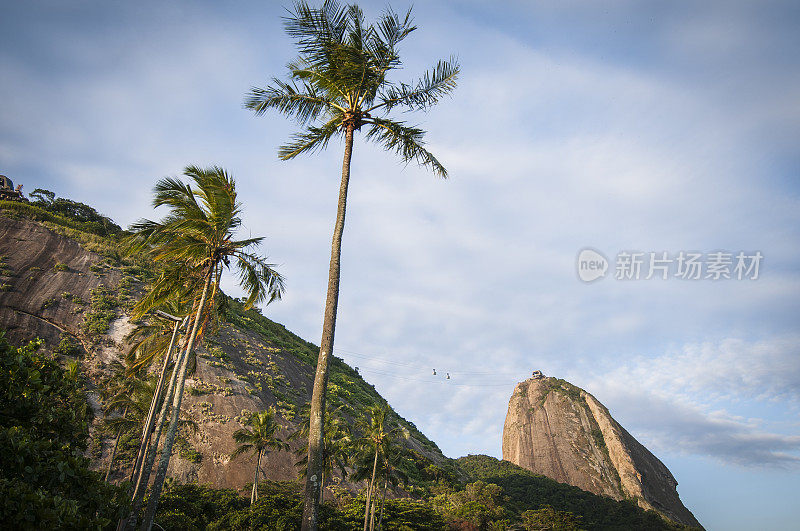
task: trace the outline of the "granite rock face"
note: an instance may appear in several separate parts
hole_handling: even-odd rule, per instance
[[[701,527],[694,515],[682,504],[676,490],[677,482],[665,465],[612,418],[607,409],[589,393],[560,379],[545,377],[537,371],[531,378],[518,384],[510,400],[504,427],[502,449],[503,458],[531,471],[594,493],[618,500],[631,499],[644,509],[651,509],[678,523]]]
[[[17,219],[0,215],[0,326],[12,344],[21,344],[38,336],[50,351],[66,336],[81,346],[80,361],[81,373],[88,377],[88,395],[95,417],[89,454],[95,469],[105,471],[113,443],[113,436],[96,430],[104,415],[98,385],[129,348],[125,335],[134,328],[126,315],[127,307],[144,291],[143,283],[101,254],[90,249],[94,236],[82,243],[48,226],[25,219]],[[186,382],[187,389],[181,407],[185,417],[197,423],[197,431],[186,432],[185,438],[193,453],[177,449],[170,462],[169,475],[181,482],[195,481],[217,487],[243,488],[252,481],[254,462],[253,454],[230,458],[236,447],[232,434],[243,426],[241,422],[248,413],[277,407],[278,437],[285,438],[298,427],[297,406],[310,400],[315,368],[302,356],[302,351],[317,348],[273,322],[269,338],[253,329],[222,322],[215,332],[207,335],[204,345],[198,348],[195,369]],[[101,287],[120,299],[107,332],[93,335],[84,331],[84,322],[92,306],[93,292]],[[300,440],[291,440],[290,451],[271,451],[262,460],[262,469],[271,480],[296,480],[298,475],[296,451],[303,445]],[[437,447],[417,432],[408,439],[407,445],[436,464],[445,459]],[[118,456],[110,478],[117,482],[129,477],[132,455],[126,460]],[[355,385],[356,373],[350,369],[338,384]],[[363,485],[343,481],[341,486],[355,491]],[[379,394],[371,387],[369,396],[378,400]],[[130,294],[122,297],[123,287]]]

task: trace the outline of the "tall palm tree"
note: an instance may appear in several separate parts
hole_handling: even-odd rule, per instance
[[[329,361],[333,349],[339,289],[341,246],[355,132],[366,128],[365,137],[398,154],[403,162],[417,161],[443,178],[447,176],[446,168],[424,146],[424,130],[389,117],[393,109],[416,110],[429,108],[455,88],[459,67],[454,59],[440,61],[417,81],[410,84],[391,82],[386,75],[402,65],[397,46],[416,29],[412,22],[410,9],[403,18],[388,8],[374,25],[367,24],[360,8],[355,5],[340,6],[335,0],[326,0],[320,8],[313,8],[301,0],[285,19],[286,32],[297,44],[299,58],[288,65],[290,78],[286,81],[275,79],[265,88],[251,88],[244,105],[259,115],[274,109],[296,120],[304,129],[287,144],[279,148],[280,159],[288,160],[303,153],[325,148],[332,137],[344,137],[344,152],[337,215],[333,233],[326,300],[320,349],[313,388],[309,435],[309,464],[306,482],[303,529],[317,529],[322,459],[323,424]]]
[[[238,446],[231,457],[234,458],[244,453],[254,452],[256,456],[256,462],[253,486],[251,494],[251,506],[258,498],[258,484],[261,459],[266,455],[268,449],[281,450],[287,450],[290,446],[281,439],[277,437],[276,432],[282,427],[275,421],[275,408],[271,407],[267,410],[253,414],[246,420],[246,425],[253,429],[242,428],[233,433],[233,437]]]
[[[164,178],[155,185],[154,207],[165,206],[170,210],[161,222],[142,220],[131,227],[140,247],[147,250],[154,261],[166,265],[160,277],[150,291],[134,308],[134,317],[139,316],[176,295],[191,296],[193,313],[192,327],[183,350],[176,363],[167,398],[171,400],[171,415],[159,463],[142,526],[142,530],[150,530],[160,494],[163,486],[177,430],[189,358],[210,319],[222,271],[233,263],[237,269],[239,284],[247,291],[246,308],[263,301],[271,302],[280,297],[283,290],[283,279],[265,260],[246,250],[260,243],[263,238],[234,239],[234,233],[241,224],[241,204],[237,199],[234,180],[221,167],[202,168],[187,166],[183,174],[191,179],[189,185],[176,178]]]
[[[347,477],[347,469],[352,442],[349,424],[339,416],[340,407],[326,415],[324,420],[323,441],[323,461],[322,474],[320,480],[321,488],[324,492],[326,478],[333,478],[334,469],[338,469],[343,479]],[[304,444],[296,452],[301,459],[294,464],[300,467],[300,478],[305,477],[307,472],[308,454],[309,408],[306,404],[297,430],[290,435],[289,439],[296,440],[304,440]]]

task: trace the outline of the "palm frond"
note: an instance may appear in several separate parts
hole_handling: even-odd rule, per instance
[[[342,42],[347,28],[347,8],[340,7],[339,3],[334,0],[326,0],[320,8],[311,8],[307,2],[299,1],[294,3],[294,11],[289,11],[289,16],[284,17],[284,27],[287,34],[294,39],[298,48],[302,54],[312,56],[324,53],[331,44]]]
[[[334,100],[316,91],[315,85],[321,85],[338,92],[338,88],[321,74],[312,70],[296,68],[291,70],[294,76],[302,81],[300,87],[293,83],[288,83],[274,78],[271,85],[264,88],[252,87],[244,102],[244,107],[254,111],[256,115],[263,115],[268,109],[274,109],[295,119],[298,123],[303,124],[314,120],[323,113],[332,108],[343,110]],[[316,78],[314,84],[304,81],[310,78]]]
[[[278,152],[280,159],[287,160],[306,152],[313,152],[319,149],[324,149],[332,137],[341,132],[340,128],[343,117],[337,114],[335,117],[324,124],[320,127],[312,126],[308,126],[304,132],[293,135],[293,140],[289,143],[280,147]]]
[[[390,86],[378,96],[379,103],[368,110],[368,112],[381,107],[388,111],[394,107],[400,105],[407,107],[411,110],[425,109],[435,104],[444,96],[450,94],[455,88],[460,68],[454,57],[447,61],[442,60],[413,85],[401,84],[397,86]]]
[[[374,140],[380,144],[386,149],[396,152],[404,162],[416,161],[419,165],[428,166],[436,174],[443,178],[447,178],[447,171],[433,154],[424,148],[424,132],[419,128],[407,126],[403,123],[381,118],[371,118],[368,122],[371,126],[366,135],[367,139]]]
[[[247,296],[244,306],[246,310],[267,299],[267,304],[280,299],[285,288],[283,277],[273,269],[274,264],[269,264],[262,257],[240,251],[235,253],[236,263],[240,285],[245,289]]]

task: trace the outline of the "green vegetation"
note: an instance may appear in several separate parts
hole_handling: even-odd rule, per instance
[[[83,327],[83,333],[89,336],[98,336],[107,332],[110,326],[110,322],[117,317],[117,310],[119,303],[115,292],[101,284],[91,292],[90,306],[84,318]]]
[[[60,342],[54,350],[53,353],[59,356],[72,357],[79,357],[82,353],[82,349],[79,342],[74,337],[67,333],[62,333],[60,337]]]
[[[176,446],[178,449],[179,456],[183,459],[193,463],[200,463],[202,460],[202,454],[198,451],[184,438],[178,437],[176,440]]]
[[[580,518],[580,527],[590,530],[613,529],[659,530],[686,529],[686,527],[669,522],[653,511],[646,511],[640,508],[632,501],[617,501],[590,493],[533,473],[507,461],[500,461],[492,457],[479,455],[472,455],[457,459],[459,467],[472,478],[497,485],[502,489],[502,495],[508,498],[504,506],[515,518],[521,518],[526,511],[540,511],[548,507],[555,511],[554,518],[563,519],[560,512],[566,512]]]
[[[7,261],[7,256],[0,256],[0,276],[8,277],[13,276],[13,270],[8,266]]]
[[[565,380],[558,378],[549,377],[544,380],[545,389],[541,396],[539,403],[539,407],[543,405],[548,395],[552,392],[556,392],[579,402],[585,402],[581,394],[581,389],[568,382]]]
[[[73,223],[79,224],[78,229],[87,232],[91,232],[100,236],[107,236],[121,233],[121,228],[109,218],[100,214],[93,207],[65,198],[57,198],[53,192],[42,189],[35,189],[30,195],[34,200],[33,205],[59,218],[69,220]]]
[[[0,520],[8,529],[78,529],[101,528],[110,524],[119,514],[120,490],[103,483],[99,474],[88,469],[89,461],[83,454],[87,447],[90,413],[76,364],[65,371],[53,356],[41,351],[42,341],[33,341],[20,348],[9,346],[0,331]]]
[[[54,306],[59,302],[56,298],[49,298],[43,302],[41,306],[41,310],[44,310]]]
[[[115,224],[108,218],[99,214],[92,208],[84,204],[61,198],[50,201],[44,200],[31,203],[0,201],[0,208],[6,216],[16,219],[26,218],[85,233],[101,236],[116,236],[122,232],[121,228]]]
[[[172,485],[164,489],[155,521],[166,530],[199,529],[222,531],[249,531],[253,529],[261,529],[294,531],[299,528],[303,505],[300,484],[292,482],[261,482],[258,487],[260,495],[258,501],[251,506],[232,489],[217,489],[196,485]],[[439,531],[449,528],[447,521],[431,506],[423,501],[407,499],[386,500],[384,515],[384,529],[401,530]],[[364,498],[343,494],[336,502],[323,504],[320,516],[320,528],[332,531],[350,531],[361,528],[363,524]]]
[[[53,267],[53,270],[58,272],[63,271],[69,271],[69,268],[67,264],[59,262],[56,262]]]

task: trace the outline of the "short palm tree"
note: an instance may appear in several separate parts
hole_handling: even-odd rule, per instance
[[[256,453],[256,462],[254,474],[254,480],[251,495],[251,506],[258,498],[258,484],[261,459],[269,449],[278,450],[288,450],[289,445],[275,435],[281,427],[275,420],[275,408],[271,407],[267,410],[252,414],[245,424],[252,429],[242,428],[233,433],[233,438],[238,445],[231,457],[234,458],[244,453]]]
[[[153,206],[166,206],[170,211],[161,222],[143,220],[130,227],[140,248],[148,251],[153,260],[165,266],[163,272],[150,291],[134,308],[134,318],[174,297],[191,298],[192,325],[183,351],[176,362],[167,396],[172,408],[170,420],[142,528],[150,530],[166,474],[176,435],[189,358],[210,319],[222,271],[233,263],[237,270],[239,282],[247,292],[246,307],[265,301],[270,302],[280,297],[283,290],[283,279],[265,260],[246,250],[260,243],[262,237],[235,241],[234,233],[241,224],[241,205],[237,199],[234,180],[222,168],[214,167],[204,169],[188,165],[183,174],[190,179],[189,185],[176,178],[164,178],[156,184]]]
[[[143,388],[146,384],[137,372],[117,361],[111,363],[111,375],[100,387],[100,396],[106,402],[104,412],[106,426],[116,432],[115,438],[105,475],[105,481],[108,482],[116,455],[121,437],[125,433],[130,432],[130,423],[134,422],[139,404],[137,399],[141,397]]]
[[[394,444],[393,440],[388,438],[380,474],[384,480],[381,499],[377,529],[382,529],[382,524],[387,490],[389,485],[395,487],[400,483],[407,484],[409,479],[407,475],[401,467],[404,462],[409,462],[406,456],[405,448]],[[375,516],[373,508],[370,529],[375,528],[374,522]]]
[[[390,411],[388,405],[382,406],[372,406],[365,415],[358,420],[358,426],[361,436],[355,441],[355,445],[360,455],[361,466],[357,467],[355,479],[368,479],[365,508],[364,525],[364,531],[370,527],[370,521],[374,522],[374,515],[375,505],[372,498],[375,493],[380,463],[382,469],[386,469],[383,463],[387,463],[389,454],[392,450],[394,440],[400,435],[404,438],[408,438],[408,431],[400,425],[391,426]],[[371,456],[371,475],[369,471],[369,462]]]
[[[279,148],[279,156],[285,160],[326,147],[332,137],[344,138],[344,156],[336,222],[334,228],[321,342],[312,396],[309,437],[309,458],[302,528],[317,529],[322,459],[323,422],[329,361],[333,349],[339,289],[341,246],[355,132],[366,128],[365,137],[398,154],[403,162],[414,161],[431,169],[442,178],[447,176],[446,168],[424,146],[424,130],[388,116],[394,109],[417,110],[429,108],[455,88],[459,67],[454,59],[441,61],[420,79],[412,84],[394,83],[386,76],[402,65],[397,47],[414,29],[410,10],[403,18],[388,8],[375,25],[366,24],[361,8],[355,5],[340,6],[335,0],[326,0],[320,8],[313,8],[301,0],[285,20],[286,33],[295,40],[300,56],[289,66],[289,81],[274,80],[267,88],[252,88],[244,104],[259,116],[273,108],[295,120],[304,128],[291,142]]]

